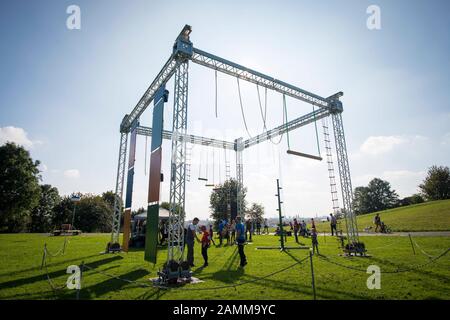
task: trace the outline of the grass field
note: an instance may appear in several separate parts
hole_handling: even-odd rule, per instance
[[[435,201],[392,209],[379,212],[382,220],[394,231],[450,231],[450,200],[444,200],[440,201]],[[362,231],[369,226],[374,226],[373,221],[375,213],[358,216],[357,219],[358,229]],[[321,223],[315,223],[319,232],[330,232],[330,228],[329,223],[325,222]],[[342,224],[343,229],[345,232],[345,224],[343,221]]]
[[[101,254],[110,236],[106,234],[85,234],[69,238],[65,254],[48,260],[48,274],[55,286],[64,286],[67,277],[66,268],[73,264],[79,265],[82,261],[95,270],[84,271],[80,299],[312,299],[311,274],[309,260],[269,277],[261,279],[269,274],[287,267],[308,256],[308,250],[290,250],[286,252],[275,250],[255,250],[258,245],[278,245],[278,238],[274,236],[254,236],[254,243],[245,247],[249,262],[245,268],[239,268],[236,246],[213,247],[209,250],[210,266],[204,269],[193,267],[194,275],[205,283],[187,285],[179,289],[168,290],[151,287],[143,287],[98,273],[99,271],[150,286],[149,278],[156,276],[156,272],[166,258],[166,249],[160,249],[158,265],[154,266],[144,261],[142,250],[116,254]],[[320,250],[329,260],[315,256],[313,260],[317,295],[317,299],[450,299],[450,253],[418,270],[398,273],[384,273],[427,263],[430,259],[417,248],[414,256],[408,237],[362,237],[372,256],[365,258],[346,258],[338,256],[339,251],[336,238],[319,236]],[[56,252],[63,245],[64,238],[38,234],[0,235],[1,250],[0,255],[0,299],[75,299],[76,291],[67,289],[52,290],[46,276],[46,269],[40,269],[44,243],[48,244],[49,251]],[[427,254],[435,256],[450,248],[450,237],[418,237],[414,239]],[[366,267],[373,264],[378,265],[382,271],[381,290],[369,290],[366,285],[367,276]],[[244,285],[219,289],[194,291],[185,289],[198,288],[208,288],[235,285],[248,280],[256,281]],[[195,262],[199,267],[202,263],[199,247],[196,243]],[[356,271],[333,264],[329,261],[363,269]],[[310,239],[300,239],[305,245],[310,246]],[[287,245],[294,245],[293,239],[289,236]]]

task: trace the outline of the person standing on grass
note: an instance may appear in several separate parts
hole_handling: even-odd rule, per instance
[[[207,251],[210,245],[210,236],[205,225],[201,227],[202,234],[201,243],[202,247],[201,251],[204,261],[203,267],[209,266],[208,265],[208,256]]]
[[[240,266],[243,267],[247,264],[246,255],[245,257],[244,248],[245,242],[246,240],[245,229],[244,225],[241,220],[241,217],[238,216],[236,219],[237,220],[236,227],[236,239],[238,246],[238,250],[240,258]]]
[[[231,222],[232,221],[228,222],[227,223],[224,230],[225,232],[225,236],[227,241],[227,245],[230,245],[231,231]]]
[[[336,235],[337,235],[337,220],[335,216],[331,213],[330,214],[330,219],[331,233],[333,237],[335,231]]]
[[[311,236],[312,242],[313,253],[314,255],[316,250],[318,255],[319,254],[320,255],[318,247],[318,240],[316,228],[312,228]]]
[[[312,217],[311,219],[311,229],[315,229],[316,228],[314,219]]]
[[[248,241],[252,241],[252,223],[251,219],[249,219],[246,221],[245,236],[246,240]],[[250,236],[248,237],[247,238],[247,234],[248,232]]]
[[[192,222],[193,223],[190,223],[187,229],[186,239],[187,249],[188,249],[187,254],[187,261],[190,267],[194,267],[194,238],[195,240],[196,238],[197,242],[201,242],[197,236],[197,225],[199,221],[200,220],[196,217],[195,217]]]
[[[268,223],[267,218],[265,218],[264,221],[264,229],[263,233],[266,233],[267,235],[269,234]]]
[[[214,240],[213,237],[213,227],[210,223],[209,228],[209,238],[211,242],[215,245],[216,245]]]
[[[235,245],[234,244],[236,240],[236,223],[234,219],[232,219],[230,228],[231,244],[231,245]]]
[[[377,213],[375,217],[374,218],[374,222],[376,226],[375,228],[375,232],[378,232],[379,227],[381,230],[381,219],[378,213]]]
[[[293,226],[294,230],[294,234],[296,243],[300,242],[298,240],[298,235],[300,227],[300,225],[297,220],[298,219],[294,218],[294,222]]]
[[[261,235],[261,222],[259,218],[258,217],[256,224],[256,233],[257,235]]]
[[[219,241],[219,245],[221,246],[223,241],[223,238],[222,233],[224,228],[224,224],[223,220],[221,220],[218,226]]]

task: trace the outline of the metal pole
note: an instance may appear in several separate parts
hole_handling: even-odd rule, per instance
[[[312,281],[313,295],[313,299],[316,300],[316,296],[315,281],[314,276],[313,261],[312,256],[313,258],[312,249],[311,247],[309,254],[310,259],[311,273]]]
[[[410,242],[414,255],[416,254],[414,246],[412,240],[410,233],[408,233],[409,238]]]
[[[75,229],[74,228],[74,222],[75,214],[76,206],[76,202],[74,202],[74,207],[72,221],[71,226],[71,230]]]
[[[279,187],[279,179],[277,179],[277,191],[278,205],[279,218],[280,234],[280,241],[281,245],[280,249],[283,250],[285,249],[284,245],[283,230],[282,215],[281,206],[280,191],[281,187]]]

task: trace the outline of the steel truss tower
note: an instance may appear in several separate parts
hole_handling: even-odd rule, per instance
[[[333,126],[335,138],[337,157],[339,169],[340,182],[343,202],[343,211],[345,219],[348,239],[350,245],[356,246],[359,242],[359,235],[358,233],[356,217],[352,209],[353,196],[353,192],[350,173],[344,130],[342,118],[342,113],[336,113],[332,115]]]
[[[170,204],[168,242],[168,261],[172,260],[179,262],[183,260],[184,236],[185,200],[186,166],[186,141],[177,139],[180,136],[186,136],[187,122],[188,92],[188,62],[187,58],[180,56],[181,61],[175,74],[173,120],[172,143],[171,173],[170,186]]]
[[[186,172],[186,143],[190,143],[226,149],[235,150],[236,160],[236,177],[238,182],[238,215],[242,216],[244,212],[242,195],[243,179],[243,151],[250,147],[319,120],[331,117],[332,121],[343,203],[343,210],[347,227],[348,245],[354,247],[359,243],[359,239],[355,216],[352,209],[353,194],[342,119],[343,106],[339,98],[344,94],[340,92],[325,98],[225,59],[195,48],[189,38],[191,27],[186,25],[177,38],[173,46],[172,54],[130,114],[125,116],[120,127],[121,134],[118,166],[115,191],[116,195],[113,218],[113,226],[110,247],[119,248],[120,221],[122,212],[122,201],[128,135],[139,118],[171,77],[175,74],[173,120],[172,131],[158,130],[158,139],[170,139],[172,148],[171,159],[170,186],[169,246],[167,262],[174,261],[179,264],[183,261],[184,236]],[[214,70],[280,93],[310,104],[319,108],[311,112],[289,121],[263,133],[245,140],[239,138],[232,142],[191,135],[187,135],[188,93],[188,70],[190,61]],[[333,211],[339,207],[331,153],[331,141],[327,125],[324,124],[324,133],[333,207]],[[138,125],[135,129],[138,135],[152,136],[152,128],[143,127]],[[152,169],[158,173],[161,167]],[[153,175],[153,179],[159,179],[159,175]]]
[[[123,205],[122,201],[123,195],[123,189],[125,174],[126,155],[127,149],[128,136],[128,132],[121,131],[119,147],[119,156],[117,172],[116,180],[115,193],[114,208],[112,220],[112,225],[111,242],[108,244],[107,251],[112,250],[120,250],[119,240],[120,230],[120,222]]]

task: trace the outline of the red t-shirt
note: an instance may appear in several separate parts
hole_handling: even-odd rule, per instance
[[[210,244],[209,233],[207,231],[203,231],[202,237],[201,239],[202,245],[208,245]]]

